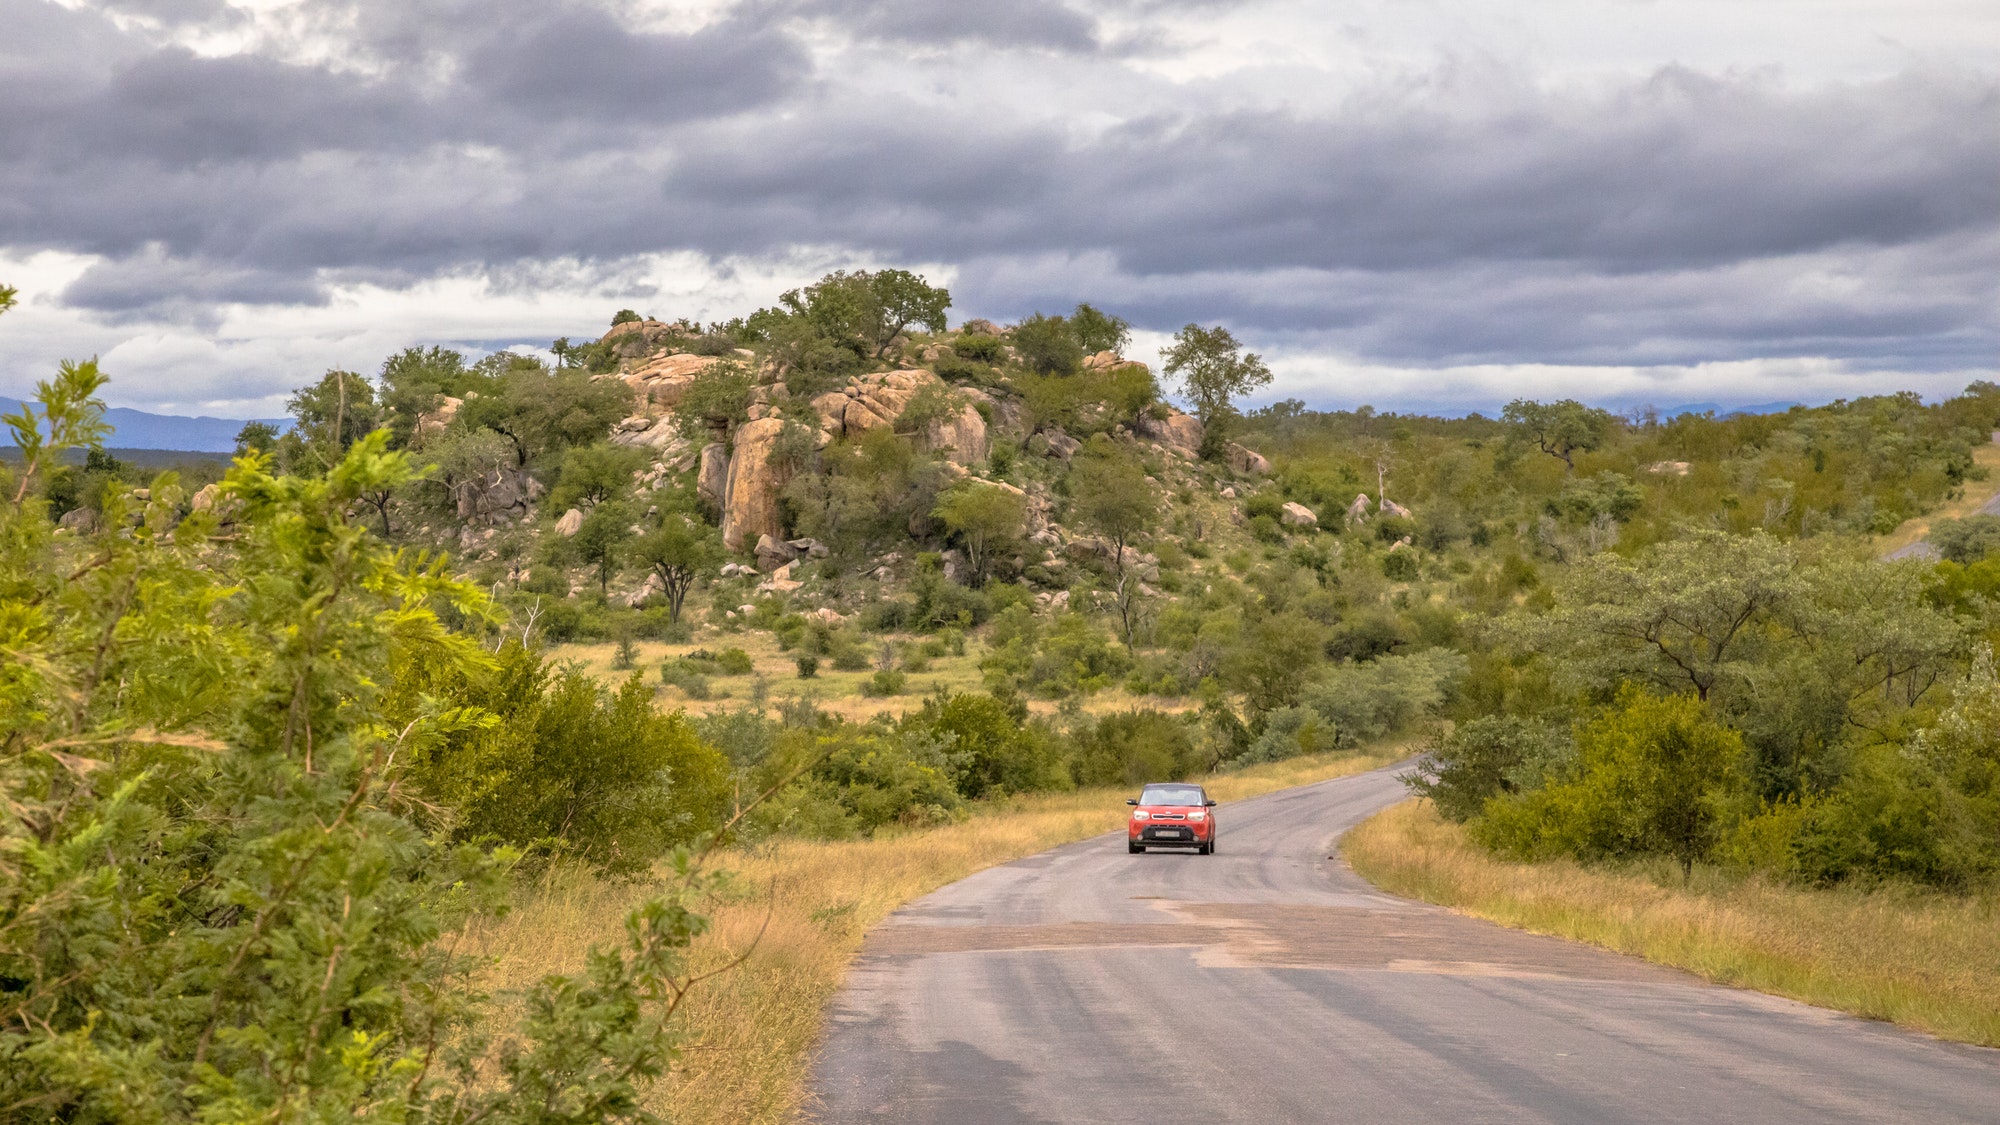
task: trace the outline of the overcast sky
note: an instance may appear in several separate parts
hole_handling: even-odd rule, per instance
[[[22,288],[24,305],[0,320],[0,394],[22,395],[63,356],[101,355],[118,406],[239,417],[280,413],[287,390],[335,366],[373,373],[387,353],[416,342],[486,349],[598,335],[618,308],[708,320],[741,314],[834,267],[901,265],[951,287],[955,318],[1012,319],[1090,301],[1133,320],[1144,360],[1184,322],[1226,323],[1279,371],[1271,394],[1329,407],[1488,411],[1510,398],[1576,396],[1607,405],[1815,401],[1904,388],[1945,395],[2000,368],[2000,2],[1977,0],[1385,0],[1231,3],[1218,0],[761,0],[695,3],[405,0],[0,0],[0,280]]]

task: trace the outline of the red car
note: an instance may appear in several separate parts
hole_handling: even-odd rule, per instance
[[[1189,783],[1159,783],[1145,786],[1140,797],[1125,802],[1134,808],[1128,823],[1128,853],[1142,853],[1150,846],[1192,847],[1200,855],[1214,854],[1218,843],[1218,828],[1213,810],[1217,802],[1208,798],[1202,786]]]

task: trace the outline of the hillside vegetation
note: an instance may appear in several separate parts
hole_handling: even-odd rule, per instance
[[[602,338],[482,357],[411,346],[370,374],[331,371],[293,395],[291,431],[246,425],[237,463],[150,475],[104,452],[96,365],[68,365],[11,424],[21,456],[0,475],[0,781],[8,798],[0,860],[0,1103],[83,1121],[313,1113],[449,1121],[644,1120],[649,1087],[686,1057],[690,988],[720,947],[703,935],[743,901],[717,864],[783,882],[759,857],[893,841],[968,823],[989,803],[1354,756],[1386,740],[1421,739],[1433,805],[1494,857],[1732,872],[1785,887],[1984,894],[2000,864],[2000,687],[1991,658],[2000,533],[1973,518],[1929,528],[1944,558],[1881,562],[1880,543],[1912,518],[1958,513],[1986,481],[2000,388],[1982,383],[1940,404],[1898,394],[1758,417],[1616,415],[1575,402],[1515,401],[1492,419],[1239,407],[1271,374],[1224,329],[1188,324],[1154,367],[1126,356],[1128,326],[1090,305],[1005,325],[948,322],[949,293],[901,270],[833,274],[737,321],[702,325],[619,312]],[[567,885],[625,912],[625,930],[553,974],[494,978],[466,945],[496,940],[511,891]],[[907,879],[906,895],[965,867],[957,860]]]

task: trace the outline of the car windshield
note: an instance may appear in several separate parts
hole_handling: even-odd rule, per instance
[[[1201,788],[1193,785],[1155,785],[1145,787],[1140,798],[1140,804],[1150,806],[1202,806],[1204,799]]]

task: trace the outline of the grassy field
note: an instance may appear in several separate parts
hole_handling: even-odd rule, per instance
[[[1989,470],[1986,481],[1967,481],[1959,498],[1947,501],[1936,510],[1922,517],[1906,521],[1889,535],[1877,537],[1876,546],[1879,554],[1885,555],[1926,538],[1933,521],[1944,518],[1961,518],[1975,513],[2000,491],[2000,445],[1989,444],[1974,447],[1973,456],[1976,464]]]
[[[820,710],[853,721],[864,721],[882,713],[899,716],[922,705],[923,699],[939,686],[954,692],[985,690],[978,664],[985,651],[978,637],[967,638],[965,655],[932,657],[926,671],[909,673],[903,694],[868,698],[861,690],[874,671],[837,672],[822,658],[815,678],[799,679],[793,653],[782,650],[771,632],[759,630],[726,631],[703,627],[688,644],[636,641],[635,667],[659,692],[660,705],[697,714],[740,706],[752,699],[760,676],[771,702],[794,696],[811,699]],[[718,650],[727,647],[741,648],[753,659],[754,671],[748,675],[710,677],[709,699],[693,699],[678,687],[661,683],[661,663],[699,649]],[[1139,697],[1115,687],[1084,699],[1081,709],[1095,715],[1138,707],[1172,713],[1199,706],[1192,698]],[[556,645],[549,650],[552,660],[572,661],[607,682],[619,681],[631,673],[613,669],[615,645],[606,643]],[[1060,706],[1056,701],[1029,699],[1030,711],[1052,715]],[[917,643],[924,639],[913,635],[875,638],[876,643]]]
[[[1677,866],[1588,868],[1569,862],[1522,864],[1500,861],[1470,842],[1462,829],[1439,818],[1428,803],[1412,801],[1379,814],[1344,837],[1341,850],[1356,871],[1387,891],[1448,906],[1508,926],[1582,941],[1693,972],[1715,982],[1762,991],[1970,1043],[2000,1047],[2000,898],[1991,893],[1965,897],[1910,890],[1801,889],[1699,868],[1684,887]]]
[[[717,863],[738,875],[743,896],[713,908],[714,928],[696,946],[699,965],[720,965],[748,950],[762,926],[763,937],[744,966],[700,987],[687,1008],[690,1045],[675,1073],[655,1091],[655,1108],[682,1123],[777,1122],[789,1119],[800,1101],[806,1056],[817,1038],[825,1010],[866,930],[902,904],[975,871],[1066,843],[1120,828],[1126,815],[1124,790],[1089,790],[1066,794],[1036,795],[983,805],[967,820],[953,825],[839,843],[782,839],[720,856]],[[578,971],[589,946],[619,941],[624,913],[649,893],[648,885],[605,882],[572,871],[556,873],[524,892],[514,913],[466,934],[467,949],[495,959],[491,987],[519,988],[549,973]],[[1401,759],[1409,752],[1401,747],[1365,753],[1311,756],[1216,776],[1204,782],[1219,800],[1227,801],[1376,768]]]

